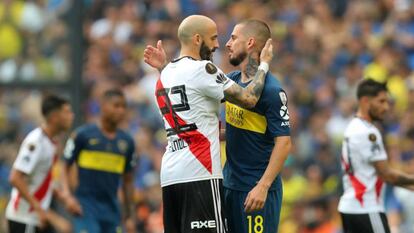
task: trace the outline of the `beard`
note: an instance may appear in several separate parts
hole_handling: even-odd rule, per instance
[[[243,51],[245,52],[243,52],[232,58],[230,57],[229,61],[231,65],[236,66],[238,66],[245,60],[247,56],[247,52]]]
[[[215,48],[211,49],[206,45],[204,41],[203,41],[200,48],[199,55],[200,53],[200,58],[203,60],[207,60],[212,61],[213,52],[215,51]]]
[[[373,121],[377,121],[381,122],[383,120],[383,116],[379,113],[377,111],[373,111],[375,110],[371,107],[368,111],[368,113],[370,117]]]

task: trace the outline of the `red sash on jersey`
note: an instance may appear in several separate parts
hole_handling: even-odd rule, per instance
[[[53,160],[53,162],[45,178],[42,183],[39,187],[37,191],[35,191],[34,196],[34,198],[40,202],[46,196],[47,192],[49,189],[52,179],[52,170],[54,165],[57,161],[57,155],[54,155]],[[21,195],[19,192],[14,203],[14,209],[17,210],[20,202],[21,196]],[[34,209],[32,206],[29,211],[32,212]]]
[[[188,145],[190,150],[193,154],[208,171],[212,175],[212,166],[210,145],[210,141],[202,134],[197,130],[185,132],[178,132],[177,136],[185,141]],[[173,129],[176,128],[175,119],[179,125],[186,125],[187,123],[181,118],[180,118],[172,108],[171,102],[167,95],[157,95],[158,92],[165,90],[162,83],[160,78],[159,78],[156,85],[156,94],[158,106],[160,109],[163,108],[168,107],[169,111],[163,115],[168,123]]]

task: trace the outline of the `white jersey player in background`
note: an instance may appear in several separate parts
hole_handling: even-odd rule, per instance
[[[49,209],[53,194],[52,173],[52,166],[57,159],[57,143],[55,139],[59,134],[70,129],[73,119],[73,114],[69,102],[61,97],[51,95],[43,98],[41,108],[42,114],[46,120],[44,124],[30,132],[26,137],[22,143],[15,161],[9,178],[10,182],[13,187],[11,197],[6,210],[6,216],[8,223],[10,233],[43,233],[52,232],[51,225],[63,232],[71,232],[69,223]]]
[[[225,213],[222,204],[222,171],[219,142],[219,112],[221,100],[226,100],[248,108],[254,107],[260,97],[264,84],[265,76],[268,70],[268,64],[273,57],[271,40],[268,40],[260,55],[261,63],[255,77],[247,87],[243,88],[226,77],[223,72],[210,62],[214,50],[218,48],[217,31],[216,24],[209,17],[194,15],[183,20],[178,29],[178,35],[181,45],[180,57],[167,65],[162,71],[156,87],[156,98],[167,130],[168,145],[162,160],[161,173],[161,184],[163,191],[164,219],[165,233],[214,232],[227,232]],[[162,48],[159,41],[156,48],[149,46],[144,54],[145,61],[154,67],[162,67],[152,63],[158,60],[151,57],[158,54],[153,51]]]
[[[387,161],[387,155],[380,132],[374,124],[374,121],[381,121],[384,117],[385,113],[389,110],[389,104],[386,86],[371,79],[365,79],[359,84],[357,89],[358,109],[356,116],[349,124],[344,134],[344,140],[342,146],[342,155],[341,159],[344,172],[343,178],[344,192],[340,200],[338,209],[341,214],[344,229],[344,233],[389,233],[390,231],[385,212],[383,201],[383,196],[384,190],[383,181],[395,185],[411,189],[414,189],[414,175],[409,175],[391,168]]]

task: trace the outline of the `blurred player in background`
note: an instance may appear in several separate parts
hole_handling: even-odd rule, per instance
[[[135,224],[133,196],[134,191],[133,182],[133,168],[134,142],[131,136],[124,131],[118,128],[119,124],[124,120],[126,113],[126,100],[124,95],[120,90],[112,89],[104,92],[101,102],[101,110],[100,121],[96,124],[87,124],[78,128],[67,142],[64,154],[66,162],[65,174],[64,178],[66,206],[70,212],[74,215],[73,222],[74,228],[76,233],[106,233],[123,232],[120,224],[121,216],[117,195],[120,182],[122,181],[122,185],[124,197],[124,212],[123,216],[127,232],[135,232]],[[77,185],[72,195],[69,185],[70,168],[76,164],[77,170]]]
[[[219,123],[218,119],[220,104],[223,99],[242,106],[251,108],[255,106],[263,89],[265,76],[268,70],[268,64],[273,58],[271,40],[267,42],[260,54],[261,62],[260,66],[255,67],[255,75],[250,84],[243,88],[226,77],[220,69],[210,62],[213,52],[219,47],[217,39],[217,26],[210,18],[195,15],[185,18],[178,28],[178,35],[181,45],[180,57],[172,61],[162,70],[160,78],[157,83],[156,94],[160,111],[163,116],[168,139],[168,145],[162,161],[161,174],[161,184],[163,192],[164,218],[165,233],[212,232],[227,232],[226,219],[222,204],[223,195],[222,190],[222,171],[220,155],[219,134]],[[159,69],[163,68],[166,59],[159,41],[156,47],[148,46],[144,54],[145,61],[152,66]]]
[[[226,101],[226,150],[227,160],[224,169],[225,202],[229,217],[229,227],[232,232],[277,232],[283,195],[281,178],[279,174],[290,151],[291,147],[290,130],[287,95],[276,78],[272,74],[267,73],[263,92],[258,102],[254,108],[247,108]],[[243,87],[249,84],[255,75],[260,61],[259,54],[267,39],[271,38],[271,33],[267,24],[258,20],[248,20],[236,25],[226,46],[229,50],[229,59],[231,64],[240,67],[241,71],[229,72],[228,77],[238,84]]]
[[[53,195],[52,174],[52,168],[58,157],[56,136],[70,129],[73,119],[73,115],[70,104],[67,100],[55,95],[51,95],[44,98],[41,105],[41,112],[46,122],[28,134],[21,145],[10,175],[10,182],[13,187],[11,198],[6,210],[6,218],[8,219],[9,233],[43,233],[54,232],[51,227],[51,224],[59,222],[59,229],[69,232],[71,225],[49,209]]]
[[[342,218],[343,223],[344,233],[389,233],[390,231],[385,212],[383,201],[383,181],[390,183],[390,184],[407,188],[414,190],[414,175],[410,175],[394,169],[390,167],[380,131],[374,124],[375,121],[383,121],[386,112],[389,110],[389,103],[386,85],[369,79],[365,79],[359,84],[357,89],[358,109],[356,116],[349,124],[344,134],[344,140],[342,146],[342,166],[344,170],[343,180],[344,192],[340,200],[338,208]]]

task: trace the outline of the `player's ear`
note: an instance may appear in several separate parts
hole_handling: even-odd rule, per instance
[[[250,37],[249,39],[248,37],[247,44],[247,49],[253,49],[256,44],[256,39],[254,37]]]
[[[199,46],[200,45],[202,44],[202,38],[200,34],[195,34],[193,37],[193,43]]]

